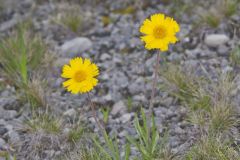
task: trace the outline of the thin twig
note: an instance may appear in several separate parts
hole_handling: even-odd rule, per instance
[[[105,133],[105,129],[104,128],[101,124],[97,117],[97,113],[96,112],[94,103],[91,101],[91,98],[89,93],[87,93],[90,104],[90,108],[91,108],[94,119],[97,124],[99,128],[102,132],[104,134]]]

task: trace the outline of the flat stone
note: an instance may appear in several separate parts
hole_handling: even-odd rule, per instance
[[[205,44],[209,46],[210,47],[216,47],[224,44],[230,40],[229,37],[224,34],[209,34],[211,35],[206,35],[205,39],[204,40]]]
[[[92,41],[85,37],[79,37],[74,39],[73,39],[66,42],[61,46],[61,53],[65,55],[63,56],[69,57],[67,56],[73,57],[71,56],[76,56],[76,54],[79,54],[85,51],[90,49],[92,46]]]

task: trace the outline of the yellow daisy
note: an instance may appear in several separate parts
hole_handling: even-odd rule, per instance
[[[163,14],[155,14],[151,16],[150,19],[146,19],[143,23],[143,24],[140,28],[140,32],[144,34],[146,34],[145,35],[141,37],[141,40],[145,42],[145,48],[149,50],[152,49],[159,49],[162,51],[167,51],[168,49],[168,45],[171,43],[175,44],[178,40],[176,37],[176,33],[179,32],[180,28],[177,22],[172,18],[168,17]]]
[[[99,75],[99,70],[96,64],[92,63],[91,63],[90,59],[84,59],[80,57],[76,57],[78,58],[71,59],[69,65],[64,65],[62,70],[62,74],[61,77],[69,79],[64,82],[63,81],[63,86],[70,92],[73,94],[81,93],[85,93],[90,91],[97,85],[98,81],[95,77]]]

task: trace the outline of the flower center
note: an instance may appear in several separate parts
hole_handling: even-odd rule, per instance
[[[74,76],[74,80],[77,82],[81,82],[85,80],[86,80],[87,76],[87,74],[83,71],[79,70],[81,71],[77,71]]]
[[[154,28],[153,32],[153,36],[158,39],[162,39],[162,38],[166,37],[167,32],[165,28],[162,26],[158,26]]]

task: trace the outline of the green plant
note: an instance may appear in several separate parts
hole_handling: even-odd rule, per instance
[[[76,148],[67,153],[62,157],[57,158],[56,160],[87,160],[111,160],[110,158],[105,155],[100,152],[97,148],[93,147],[89,148],[90,147],[85,147],[87,146],[84,141],[82,142],[80,143],[82,144],[77,144]]]
[[[110,111],[109,107],[108,107],[101,109],[101,111],[103,115],[103,120],[105,124],[108,122],[109,115]]]
[[[204,88],[207,83],[208,82],[206,78],[201,77],[197,77],[191,73],[191,71],[187,72],[183,72],[181,67],[174,65],[168,65],[167,68],[160,74],[164,76],[164,80],[166,84],[163,88],[165,90],[171,95],[177,98],[184,104],[190,108],[192,110],[196,110],[200,109],[209,110],[211,105],[211,98],[207,90]]]
[[[38,105],[43,105],[45,102],[39,97],[43,97],[43,95],[36,95],[40,90],[42,86],[39,82],[39,80],[34,79],[35,72],[39,70],[39,64],[42,64],[47,49],[41,38],[38,36],[33,36],[27,31],[29,25],[22,24],[18,26],[16,33],[5,39],[1,41],[0,46],[0,57],[1,55],[0,63],[3,67],[4,74],[12,84],[14,84],[19,90],[21,92],[20,95],[25,95],[21,97],[23,97],[23,101],[27,101],[33,104]]]
[[[235,83],[233,78],[231,74],[220,73],[217,82],[213,81],[209,76],[208,79],[204,78],[200,78],[195,76],[190,72],[182,72],[182,69],[176,66],[171,66],[161,75],[163,75],[167,84],[165,89],[172,95],[176,97],[191,110],[188,115],[188,119],[191,123],[199,125],[201,130],[202,129],[212,134],[218,134],[227,131],[235,125],[239,123],[239,120],[237,120],[237,113],[233,104],[231,94],[232,91],[235,87]],[[208,73],[205,74],[208,75]]]
[[[78,125],[75,127],[71,128],[71,129],[68,134],[68,139],[70,142],[74,142],[75,143],[81,139],[83,135],[84,131],[84,128],[82,126]]]
[[[83,14],[80,9],[77,5],[73,5],[65,4],[65,7],[59,9],[59,13],[61,13],[62,14],[58,14],[55,18],[54,16],[53,21],[54,22],[63,26],[66,28],[70,29],[71,31],[75,33],[79,33],[83,26],[83,18],[82,14]]]
[[[152,123],[151,130],[148,129],[146,116],[143,110],[142,108],[141,113],[143,124],[141,127],[140,122],[136,114],[135,119],[134,125],[138,136],[138,141],[133,138],[129,136],[127,138],[131,144],[133,144],[138,150],[141,154],[142,159],[145,160],[150,160],[156,158],[157,154],[157,147],[159,139],[159,134],[156,127],[154,118],[152,115],[151,125]],[[148,132],[151,131],[151,133]]]
[[[118,14],[132,14],[137,10],[132,6],[128,6],[128,7],[120,9],[114,10],[113,13]]]
[[[25,122],[26,126],[26,129],[30,132],[39,132],[44,131],[44,133],[46,133],[59,134],[61,131],[61,124],[62,126],[61,120],[54,117],[55,116],[50,115],[47,113],[38,113],[40,114],[36,114],[30,119],[29,119]]]
[[[204,23],[205,22],[210,26],[214,28],[218,27],[221,21],[221,17],[212,13],[210,13],[206,14],[203,18]]]
[[[133,101],[132,97],[129,96],[127,100],[127,108],[129,112],[132,110],[133,105]]]
[[[234,65],[240,65],[240,47],[238,46],[236,47],[231,51],[230,56],[230,60],[233,64]]]
[[[4,158],[6,160],[17,160],[15,155],[13,156],[11,156],[9,152],[5,151],[0,151],[0,158]]]
[[[100,142],[99,141],[96,136],[94,137],[93,138],[94,143],[99,150],[106,158],[106,160],[121,160],[121,154],[118,143],[116,139],[116,137],[112,138],[104,131],[103,135],[104,137],[105,142],[105,146],[102,146]],[[130,145],[127,143],[124,148],[125,148],[124,160],[129,160],[130,152]]]
[[[218,80],[218,83],[212,83],[213,96],[212,98],[213,104],[209,113],[209,124],[210,124],[209,128],[209,132],[212,133],[216,134],[221,133],[227,131],[234,126],[238,124],[239,124],[239,120],[236,118],[238,114],[232,101],[231,91],[232,93],[232,91],[236,86],[234,79],[231,74],[221,74]]]
[[[239,0],[224,0],[222,3],[223,8],[223,12],[226,17],[229,17],[236,13],[239,5]]]

